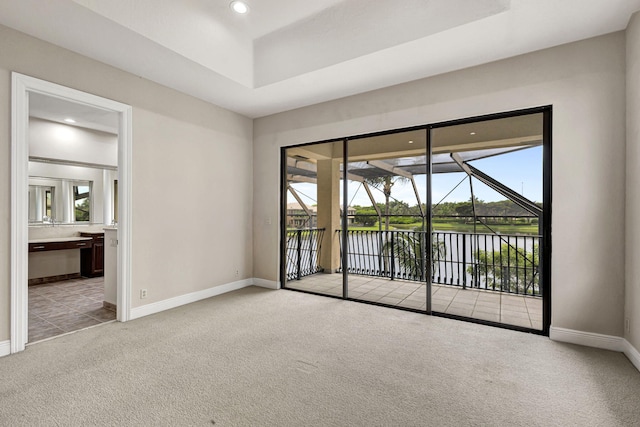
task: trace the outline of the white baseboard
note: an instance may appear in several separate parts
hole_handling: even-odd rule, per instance
[[[624,353],[634,366],[640,371],[640,352],[635,348],[625,339],[624,342]]]
[[[1,341],[0,344],[0,357],[6,356],[10,354],[11,354],[11,343],[10,339],[5,341]]]
[[[244,288],[254,284],[254,279],[246,279],[217,286],[207,289],[179,296],[138,307],[132,308],[130,318],[131,320],[157,313],[187,304],[195,302],[229,292]]]
[[[570,343],[620,352],[624,352],[625,348],[624,339],[620,337],[605,335],[555,327],[551,326],[550,330],[549,339],[556,341]]]
[[[274,281],[258,278],[253,278],[253,285],[261,287],[271,289],[276,289],[274,290],[280,289],[280,283],[276,281]]]
[[[612,336],[573,330],[561,328],[551,327],[549,338],[555,341],[570,343],[625,353],[624,354],[640,372],[640,352],[635,348],[625,339],[621,337]]]

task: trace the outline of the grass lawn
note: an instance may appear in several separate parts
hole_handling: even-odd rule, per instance
[[[476,229],[477,233],[491,233],[492,230],[504,234],[517,234],[538,235],[538,224],[510,224],[490,225],[491,229],[488,228],[482,224],[477,224]],[[438,221],[433,223],[433,227],[434,231],[446,231],[469,232],[473,232],[474,228],[473,224],[467,224],[447,222],[442,222]]]

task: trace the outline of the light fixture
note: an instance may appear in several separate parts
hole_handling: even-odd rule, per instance
[[[408,142],[409,144],[413,144],[414,141],[413,140],[409,140]]]
[[[476,135],[476,132],[470,132],[470,135]]]
[[[230,8],[235,12],[239,14],[245,14],[249,12],[249,8],[247,4],[242,1],[232,1],[230,4]]]
[[[64,121],[68,123],[76,123],[76,121],[74,119],[70,118],[65,118]]]

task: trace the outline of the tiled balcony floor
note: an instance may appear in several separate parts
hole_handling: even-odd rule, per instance
[[[538,298],[488,291],[443,285],[432,284],[432,311],[535,329],[542,330],[542,299]],[[356,299],[421,310],[426,310],[426,288],[425,283],[354,275],[349,275],[349,297]],[[297,280],[287,281],[286,288],[310,291],[327,295],[342,296],[342,274],[324,274],[320,273]]]
[[[115,320],[116,312],[103,308],[104,292],[104,277],[67,280],[53,283],[28,286],[28,342],[31,343],[69,332]]]

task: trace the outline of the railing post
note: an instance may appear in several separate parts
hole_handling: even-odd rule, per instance
[[[433,249],[427,247],[426,231],[424,229],[424,223],[423,228],[419,234],[420,240],[419,248],[422,248],[422,253],[420,254],[421,274],[420,280],[426,283],[427,269],[427,263],[432,262],[431,258],[433,255]]]
[[[382,232],[380,229],[377,234],[378,236],[378,275],[380,276],[384,276],[383,271],[383,247],[384,243],[383,242]]]
[[[462,269],[463,289],[466,289],[467,278],[466,273],[467,275],[466,268],[466,234],[463,234],[462,237],[463,242],[462,249],[462,258],[463,256],[462,263]]]
[[[301,260],[302,256],[301,251],[301,234],[302,230],[297,230],[297,279],[300,280],[301,278]]]
[[[391,280],[394,280],[395,269],[395,265],[394,244],[394,237],[393,232],[389,232],[391,235],[391,240],[390,238],[391,246],[390,262],[391,276]]]

